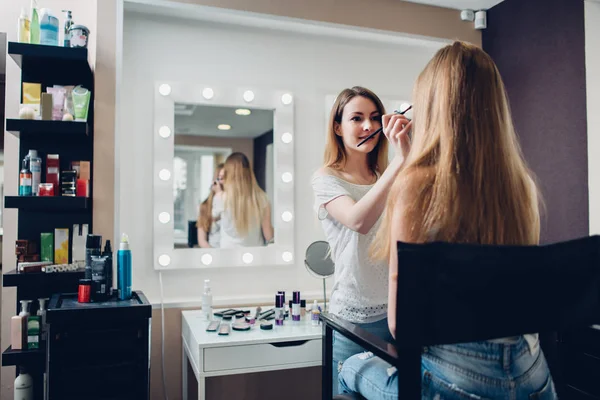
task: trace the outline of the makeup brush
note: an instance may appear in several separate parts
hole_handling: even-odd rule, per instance
[[[357,145],[357,147],[359,147],[366,142],[372,138],[383,130],[383,127],[381,127],[371,134]],[[412,105],[411,105],[403,111],[401,111],[395,110],[394,113],[399,115],[403,115],[412,108]]]

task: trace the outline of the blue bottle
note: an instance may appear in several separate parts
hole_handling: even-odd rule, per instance
[[[118,252],[117,253],[117,282],[118,296],[120,300],[126,300],[131,299],[132,295],[131,285],[132,283],[132,258],[127,234],[123,234],[121,240]]]

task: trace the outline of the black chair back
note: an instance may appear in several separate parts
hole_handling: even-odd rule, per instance
[[[533,333],[558,331],[600,323],[600,235],[555,244],[540,246],[489,246],[441,243],[419,244],[398,243],[398,279],[396,341],[398,352],[398,367],[401,384],[399,399],[421,399],[421,351],[423,346],[471,342]]]

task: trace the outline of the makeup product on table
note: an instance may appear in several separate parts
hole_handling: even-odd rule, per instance
[[[291,312],[293,321],[300,321],[301,313],[301,307],[300,292],[298,291],[294,291],[293,294],[292,307]]]
[[[132,296],[131,290],[132,286],[132,256],[127,235],[123,233],[117,255],[117,284],[119,299],[122,300],[129,300]]]
[[[285,303],[284,298],[284,294],[280,293],[279,292],[276,296],[275,301],[275,319],[276,325],[282,326],[284,323],[284,305]]]
[[[229,323],[221,323],[218,330],[218,335],[229,335],[230,331],[231,328]]]
[[[204,283],[204,291],[202,297],[202,313],[205,320],[210,321],[212,318],[213,313],[212,306],[212,299],[213,301],[212,292],[210,286],[210,280],[205,278]]]
[[[307,312],[306,309],[306,301],[305,299],[301,299],[300,307],[301,309],[300,314],[301,312],[301,318],[303,321],[306,317]]]
[[[222,318],[223,321],[231,321],[233,317],[233,315],[229,314],[225,314],[227,315],[223,315]]]
[[[319,324],[319,320],[320,312],[317,300],[314,300],[314,302],[311,311],[311,317],[312,325],[314,326],[318,326]]]
[[[246,317],[246,321],[251,324],[255,324],[255,323],[259,316],[262,309],[259,305],[256,309],[255,315],[253,317],[247,316]]]
[[[91,279],[80,279],[79,283],[78,292],[78,302],[83,303],[89,303],[91,300],[91,293],[92,283]]]
[[[110,244],[110,240],[106,240],[104,252],[100,255],[92,255],[91,259],[92,263],[92,301],[104,301],[108,299],[111,293],[110,289],[112,288],[112,249]]]
[[[262,320],[260,324],[260,329],[263,330],[272,330],[273,328],[273,324],[267,321]]]
[[[383,130],[383,127],[381,127],[375,131],[357,145],[357,147],[359,147],[366,142],[372,138]],[[395,110],[394,113],[396,114],[403,115],[412,108],[412,104],[403,111],[401,111]]]
[[[246,322],[242,321],[236,321],[236,322],[232,324],[231,328],[234,330],[239,331],[245,331],[250,330],[252,325]]]
[[[92,256],[97,256],[101,255],[101,244],[102,238],[100,235],[88,234],[86,241],[86,247],[85,270],[85,279],[92,280]]]
[[[220,324],[220,321],[216,320],[212,320],[208,325],[206,329],[207,332],[215,332],[217,331]]]

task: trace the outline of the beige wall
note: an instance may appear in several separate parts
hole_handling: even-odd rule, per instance
[[[117,26],[119,19],[116,0],[44,0],[44,5],[55,10],[72,9],[77,23],[83,23],[91,28],[90,49],[90,61],[94,66],[96,77],[95,109],[94,192],[94,230],[110,240],[114,238],[114,217],[116,212],[114,194],[116,165],[115,148],[115,123],[120,117],[116,108],[117,62],[120,45],[117,41]],[[481,35],[471,24],[460,21],[458,11],[414,4],[396,0],[346,0],[342,2],[331,0],[174,0],[179,2],[291,17],[389,31],[451,39],[460,39],[481,45]],[[247,376],[216,378],[208,382],[210,399],[238,397],[225,389],[240,388],[253,393],[258,398],[262,385],[268,386],[277,381],[284,385],[281,393],[297,393],[300,398],[318,398],[318,391],[303,392],[301,388],[320,388],[317,368],[304,370],[277,372]],[[167,385],[170,399],[181,399],[181,367],[180,308],[167,309],[166,322]],[[9,40],[16,40],[15,26],[22,7],[29,9],[30,0],[4,0],[0,17],[0,31],[8,32]],[[160,376],[160,317],[153,318],[152,375],[152,387],[153,399],[162,398],[162,384]],[[6,193],[16,193],[18,162],[14,155],[19,141],[10,135],[6,135],[5,143],[6,153]],[[16,116],[18,109],[18,70],[9,58],[7,76],[7,118]],[[8,320],[14,311],[15,290],[3,290],[2,350],[8,345]],[[8,211],[5,216],[5,237],[7,243],[16,240],[16,211]],[[1,399],[11,397],[14,369],[3,367]],[[14,255],[4,254],[3,265],[14,265]]]
[[[175,145],[201,146],[204,147],[212,147],[231,148],[233,152],[242,152],[247,156],[251,164],[253,164],[253,139],[237,138],[225,138],[202,136],[176,134],[174,137]]]
[[[346,0],[342,1],[328,0],[277,0],[173,0],[175,2],[208,6],[281,16],[381,30],[448,39],[458,39],[481,45],[481,32],[474,29],[473,23],[460,21],[460,11],[394,0]]]

